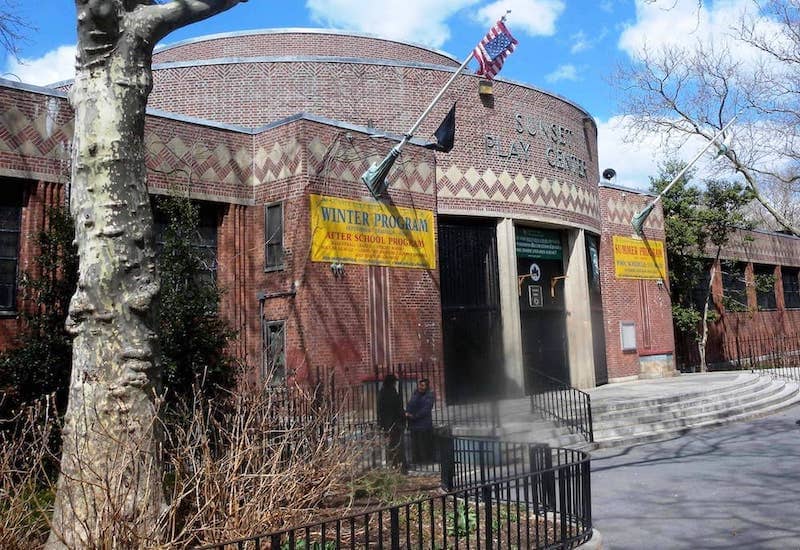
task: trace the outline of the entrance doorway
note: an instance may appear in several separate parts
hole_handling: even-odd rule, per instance
[[[600,240],[597,236],[587,233],[585,237],[588,273],[587,279],[588,283],[593,343],[593,354],[595,370],[595,384],[599,385],[608,383],[608,377],[605,350],[605,331],[600,280],[599,255]]]
[[[570,378],[567,354],[566,327],[566,315],[564,295],[564,271],[561,235],[558,231],[516,227],[517,268],[522,347],[526,389],[527,393],[536,392],[543,374],[569,384]]]
[[[502,332],[497,259],[496,228],[494,223],[468,220],[439,219],[439,247],[444,361],[448,402],[455,403],[477,401],[496,396],[502,385]]]

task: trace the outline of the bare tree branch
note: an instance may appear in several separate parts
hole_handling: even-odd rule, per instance
[[[800,74],[800,0],[753,1],[757,13],[744,13],[732,33],[723,40],[712,36],[698,37],[695,43],[641,49],[631,62],[619,69],[614,81],[620,83],[620,107],[628,122],[631,136],[660,134],[674,147],[676,137],[681,144],[692,138],[710,141],[719,129],[737,113],[739,118],[726,137],[731,145],[715,162],[714,167],[740,176],[751,188],[756,198],[782,228],[800,236],[800,219],[792,216],[793,208],[775,208],[768,197],[794,196],[790,188],[800,181]],[[788,186],[784,192],[776,192],[775,186]]]

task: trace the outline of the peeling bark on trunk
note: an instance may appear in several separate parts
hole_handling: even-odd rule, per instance
[[[156,271],[152,238],[152,216],[146,184],[144,129],[146,103],[152,84],[151,61],[153,45],[170,31],[232,7],[240,0],[175,0],[161,5],[148,0],[76,0],[79,37],[77,75],[69,97],[75,112],[70,208],[75,221],[80,266],[78,286],[71,302],[67,326],[74,338],[72,375],[63,438],[62,460],[48,548],[124,548],[145,546],[159,541],[158,523],[164,506],[157,426],[160,374],[154,330],[159,281]]]
[[[64,532],[53,531],[49,546],[54,547],[59,534],[66,546],[123,545],[151,532],[162,509],[160,458],[153,432],[157,418],[156,399],[160,392],[154,333],[154,302],[159,290],[152,243],[152,217],[145,180],[143,128],[146,102],[151,85],[148,59],[136,59],[136,53],[124,48],[114,53],[102,67],[80,66],[70,98],[75,111],[75,136],[73,145],[70,208],[76,223],[76,234],[80,263],[78,287],[70,305],[68,328],[74,336],[72,377],[63,440],[63,454],[54,521]],[[131,528],[142,532],[123,532]]]

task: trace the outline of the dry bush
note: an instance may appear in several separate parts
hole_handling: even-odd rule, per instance
[[[52,503],[52,484],[55,463],[50,452],[57,430],[53,399],[48,398],[40,401],[13,414],[10,418],[0,419],[0,549],[21,549],[38,547],[44,542],[49,528],[47,514]]]
[[[162,429],[164,437],[164,485],[167,499],[160,526],[141,526],[122,521],[124,504],[114,505],[109,486],[107,498],[103,499],[102,480],[118,479],[114,472],[77,459],[87,477],[100,480],[91,487],[100,524],[87,548],[179,548],[234,539],[303,524],[315,518],[316,509],[334,504],[343,515],[350,509],[353,480],[364,473],[364,457],[376,451],[378,439],[368,434],[353,434],[336,426],[342,414],[335,404],[320,402],[313,393],[241,388],[222,398],[208,400],[197,393],[193,402],[164,415]],[[0,422],[0,549],[41,548],[48,534],[58,461],[52,451],[59,423],[47,401],[30,407],[12,419]],[[128,469],[135,454],[145,451],[119,441],[108,468]]]
[[[299,525],[312,520],[316,509],[329,499],[348,494],[354,477],[362,473],[365,454],[373,452],[378,441],[368,434],[355,434],[336,426],[342,413],[335,403],[323,403],[312,393],[298,391],[255,390],[241,388],[220,402],[197,399],[180,414],[186,421],[166,425],[168,456],[168,498],[171,503],[164,517],[164,530],[171,546],[214,543]],[[349,508],[348,500],[336,498],[342,514]]]

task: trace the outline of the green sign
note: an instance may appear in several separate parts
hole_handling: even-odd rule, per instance
[[[547,260],[562,260],[562,249],[560,233],[558,231],[528,228],[518,226],[516,229],[516,253],[518,258],[523,258]]]

